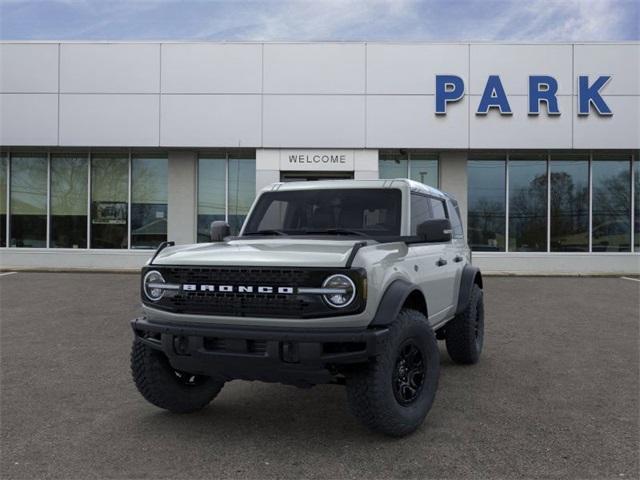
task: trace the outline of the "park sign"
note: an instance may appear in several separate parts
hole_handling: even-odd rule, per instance
[[[554,116],[561,115],[557,98],[558,82],[554,77],[546,75],[530,75],[529,79],[528,98],[528,115],[535,116],[541,113],[540,105],[545,103],[547,115]],[[592,107],[601,116],[611,116],[614,114],[602,97],[600,92],[611,79],[611,75],[600,75],[593,81],[586,75],[578,76],[577,112],[578,116],[586,116],[590,114]],[[501,115],[512,115],[507,93],[503,86],[499,75],[489,75],[482,95],[474,114],[479,116],[486,115],[493,109],[497,110]],[[436,75],[435,110],[436,115],[447,115],[447,104],[457,102],[463,98],[465,91],[464,81],[461,77],[454,75]]]

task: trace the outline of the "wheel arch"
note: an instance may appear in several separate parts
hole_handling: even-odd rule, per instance
[[[471,291],[474,285],[478,285],[483,290],[483,281],[481,272],[479,268],[469,264],[464,267],[461,277],[456,314],[459,314],[465,310],[470,299]]]
[[[386,326],[393,322],[399,313],[403,308],[410,308],[422,312],[428,320],[428,307],[424,295],[418,286],[402,279],[395,279],[387,288],[382,297],[375,315],[369,326]]]

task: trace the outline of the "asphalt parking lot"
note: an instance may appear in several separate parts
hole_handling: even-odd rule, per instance
[[[219,397],[203,412],[186,416],[171,415],[146,403],[134,388],[129,371],[130,328],[127,321],[138,313],[138,276],[125,274],[19,273],[0,277],[1,351],[1,478],[101,478],[421,478],[639,478],[639,282],[617,278],[541,278],[493,277],[485,279],[486,319],[485,351],[480,364],[468,368],[452,364],[443,349],[441,380],[436,402],[423,427],[406,439],[390,439],[367,431],[348,413],[344,388],[326,385],[306,390],[278,385],[243,382],[228,383]]]

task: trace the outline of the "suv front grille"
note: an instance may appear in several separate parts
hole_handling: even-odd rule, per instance
[[[157,302],[150,302],[142,292],[142,300],[147,305],[177,313],[225,316],[287,318],[308,318],[352,314],[361,311],[364,307],[364,270],[358,269],[280,268],[206,267],[160,267],[153,266],[144,268],[142,276],[149,270],[158,270],[168,284],[222,285],[236,287],[241,285],[264,286],[272,286],[276,292],[278,287],[290,287],[294,289],[305,287],[319,288],[327,277],[336,273],[347,274],[354,282],[358,291],[356,299],[351,305],[343,309],[335,309],[328,306],[323,300],[321,295],[313,294],[250,293],[208,291],[189,291],[182,289],[175,291],[166,291],[164,296]]]

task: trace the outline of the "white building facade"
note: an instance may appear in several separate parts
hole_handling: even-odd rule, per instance
[[[209,222],[223,219],[237,232],[257,191],[272,182],[326,178],[412,178],[454,194],[459,202],[475,261],[485,272],[527,274],[636,274],[640,272],[640,161],[640,43],[511,44],[335,43],[45,43],[0,42],[0,262],[3,269],[131,269],[140,267],[163,239],[184,243],[206,241]]]

